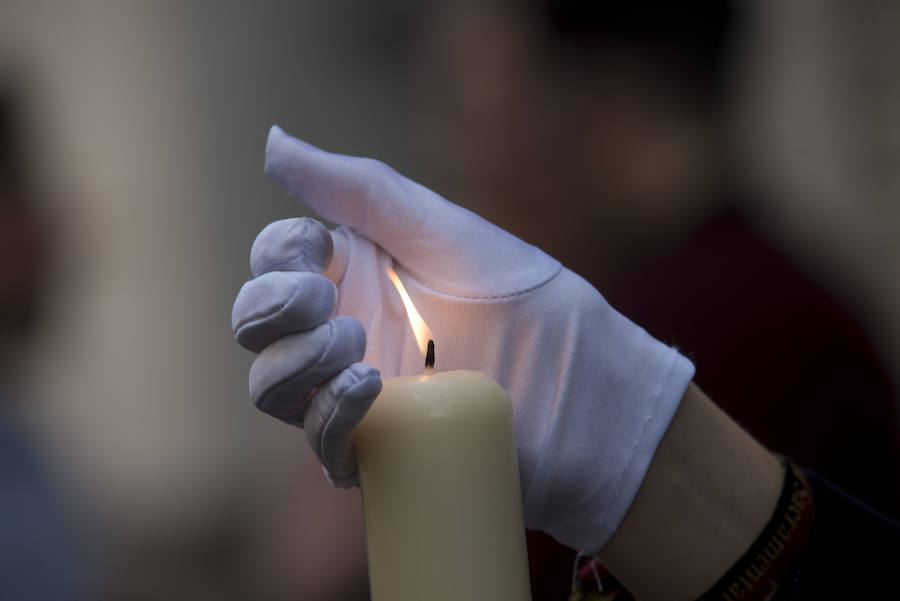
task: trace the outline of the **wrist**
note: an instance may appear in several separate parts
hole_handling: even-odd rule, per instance
[[[758,537],[772,515],[781,492],[784,474],[781,462],[722,412],[692,383],[655,454],[643,483],[617,531],[600,554],[601,559],[622,582],[640,599],[696,599],[709,589],[744,553]]]
[[[771,518],[760,535],[744,554],[698,601],[709,601],[742,599],[746,601],[763,601],[770,598],[785,578],[792,564],[807,540],[814,516],[813,493],[805,478],[788,460],[783,458],[785,476],[780,497]]]

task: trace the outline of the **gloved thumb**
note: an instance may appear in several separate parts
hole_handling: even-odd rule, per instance
[[[386,250],[415,278],[438,291],[459,296],[494,296],[511,294],[532,288],[546,281],[558,272],[560,264],[537,248],[522,241],[469,211],[450,202],[428,189],[404,177],[383,163],[372,159],[329,153],[288,135],[277,126],[272,126],[267,140],[265,171],[268,176],[322,217],[354,229]]]

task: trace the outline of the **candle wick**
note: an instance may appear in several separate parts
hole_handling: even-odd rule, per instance
[[[425,360],[425,373],[429,374],[433,373],[434,369],[435,359],[435,346],[433,340],[428,340],[427,349]]]

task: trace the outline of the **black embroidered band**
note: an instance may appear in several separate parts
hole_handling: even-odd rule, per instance
[[[805,544],[814,516],[814,504],[811,489],[801,473],[786,458],[782,458],[785,469],[785,479],[781,494],[772,517],[760,535],[747,552],[697,601],[761,601],[770,597],[784,577],[793,560]]]

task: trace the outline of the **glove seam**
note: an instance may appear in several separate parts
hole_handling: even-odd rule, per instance
[[[281,304],[270,310],[256,313],[247,318],[238,324],[235,330],[236,337],[244,328],[262,320],[273,316],[281,312],[289,306],[295,299],[300,289],[296,288],[288,299]]]
[[[255,277],[276,271],[282,271],[275,268],[280,266],[290,264],[302,259],[304,265],[307,269],[302,270],[298,269],[293,269],[288,271],[305,271],[314,273],[318,273],[322,270],[317,270],[315,265],[304,256],[303,252],[291,258],[283,259],[266,264],[259,270],[259,274]]]
[[[447,298],[453,300],[480,302],[504,302],[531,293],[548,284],[563,272],[564,267],[561,263],[557,262],[556,269],[544,279],[533,285],[527,288],[513,292],[499,295],[480,296],[478,295],[464,295],[451,293],[440,290],[426,283],[408,271],[404,269],[405,273],[420,286],[430,292]]]

